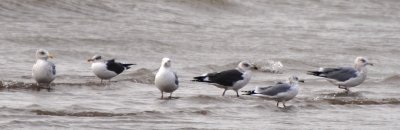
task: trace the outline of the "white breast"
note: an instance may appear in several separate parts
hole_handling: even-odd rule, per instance
[[[276,98],[277,96],[277,100],[278,99],[282,101],[287,101],[293,99],[298,93],[298,85],[293,85],[288,91],[277,94]]]
[[[51,65],[48,61],[42,60],[37,60],[37,61],[33,66],[32,71],[32,75],[35,80],[39,83],[48,83],[52,82],[55,78],[55,74],[53,74],[53,69]]]
[[[251,71],[247,71],[243,73],[243,80],[240,80],[235,83],[232,88],[229,89],[238,90],[242,88],[249,83],[250,79],[251,79],[252,73]]]
[[[179,86],[175,84],[175,79],[176,81],[175,74],[169,69],[168,69],[161,67],[157,73],[155,77],[155,85],[161,90],[159,91],[167,92],[171,92],[175,91],[178,87]]]
[[[112,71],[107,70],[107,67],[105,63],[101,62],[95,62],[94,64],[93,62],[91,68],[93,73],[98,77],[101,79],[110,79],[118,75],[116,74],[118,73],[116,73]]]

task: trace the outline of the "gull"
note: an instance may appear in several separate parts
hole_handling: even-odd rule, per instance
[[[368,73],[366,66],[370,65],[373,66],[373,64],[368,62],[367,58],[362,57],[358,57],[355,59],[354,66],[352,67],[347,67],[327,68],[321,68],[317,71],[308,71],[308,73],[307,74],[326,78],[329,82],[337,86],[341,89],[345,89],[347,93],[351,90],[348,88],[357,86],[364,82],[367,76],[367,71]]]
[[[161,94],[161,99],[163,99],[163,92],[170,93],[169,99],[170,98],[172,98],[172,93],[176,90],[178,89],[179,85],[178,77],[176,73],[171,69],[171,60],[168,58],[163,58],[161,64],[161,65],[155,77],[155,86],[160,90]]]
[[[50,84],[56,77],[56,66],[51,62],[47,61],[49,57],[50,58],[54,58],[53,57],[47,50],[42,49],[38,49],[36,52],[36,57],[37,61],[36,62],[33,66],[32,71],[32,75],[39,87],[42,84],[46,86],[49,90],[50,88]]]
[[[92,63],[91,66],[92,71],[97,77],[101,79],[101,84],[103,80],[112,80],[110,79],[118,75],[124,71],[125,70],[129,69],[131,65],[137,65],[135,64],[123,64],[115,61],[114,59],[103,61],[101,56],[97,55],[96,55],[89,59],[88,58],[88,62]]]
[[[246,61],[243,61],[239,63],[237,68],[235,69],[227,70],[220,72],[207,73],[200,76],[194,77],[192,81],[199,82],[204,82],[209,83],[219,88],[225,89],[224,90],[221,96],[224,96],[226,91],[229,90],[234,90],[236,93],[237,97],[239,97],[238,90],[242,88],[246,85],[247,85],[251,78],[252,74],[251,69],[258,69],[253,65],[252,65]]]
[[[273,100],[277,101],[277,107],[279,107],[279,103],[282,102],[284,108],[286,108],[285,102],[290,100],[294,98],[298,93],[299,89],[298,88],[298,82],[304,82],[304,80],[300,80],[299,78],[295,76],[291,76],[288,81],[289,82],[285,83],[279,82],[274,85],[265,87],[256,87],[255,90],[249,91],[241,91],[246,93],[243,95],[248,95],[257,96],[269,99],[269,100]]]

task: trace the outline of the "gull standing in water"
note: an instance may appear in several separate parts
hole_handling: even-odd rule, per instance
[[[172,93],[176,90],[178,89],[179,85],[178,77],[176,73],[175,72],[171,70],[171,60],[168,58],[163,58],[161,64],[161,65],[155,77],[155,86],[160,90],[161,94],[161,99],[163,99],[163,92],[170,93],[169,99],[170,98],[172,98]]]
[[[220,72],[209,73],[203,74],[205,75],[195,77],[192,81],[201,82],[206,82],[212,84],[217,87],[220,88],[224,89],[222,96],[224,96],[226,91],[229,90],[234,90],[236,93],[237,97],[239,97],[238,90],[244,87],[250,81],[252,74],[251,69],[256,69],[258,68],[245,61],[243,61],[239,63],[237,68]]]
[[[285,102],[290,100],[294,98],[298,93],[298,82],[304,82],[304,80],[299,80],[299,78],[295,76],[291,76],[293,77],[290,77],[287,83],[278,82],[277,84],[271,86],[263,87],[256,87],[256,89],[251,91],[242,91],[246,93],[243,95],[249,95],[263,97],[268,99],[277,101],[277,107],[279,107],[279,103],[282,102],[284,108],[286,108]]]
[[[40,85],[45,85],[47,89],[50,89],[50,83],[55,79],[56,75],[56,66],[51,62],[47,61],[49,57],[50,58],[54,58],[53,57],[48,51],[43,49],[40,49],[36,51],[36,57],[37,61],[36,62],[33,66],[32,71],[32,75],[33,77],[36,81],[40,89]]]
[[[345,89],[347,93],[351,90],[348,88],[357,86],[364,82],[367,76],[367,70],[366,66],[369,65],[373,66],[373,64],[368,62],[367,58],[362,57],[358,57],[355,59],[354,66],[352,67],[347,67],[327,68],[321,68],[317,71],[308,71],[308,73],[307,74],[326,78],[329,82],[333,84],[338,86],[338,88]]]
[[[92,71],[97,77],[101,79],[101,84],[103,80],[112,80],[110,79],[118,75],[124,71],[125,70],[129,69],[131,65],[137,65],[135,64],[123,64],[115,61],[114,59],[103,61],[101,56],[97,55],[96,55],[87,61],[92,63],[91,67]]]

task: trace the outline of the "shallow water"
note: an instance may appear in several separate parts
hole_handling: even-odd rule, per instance
[[[372,1],[320,0],[271,0],[267,1],[227,0],[210,0],[174,1],[170,0],[152,1],[109,0],[2,0],[0,5],[0,78],[2,82],[0,94],[0,129],[150,129],[399,129],[400,108],[399,68],[400,42],[400,2],[395,0]],[[280,61],[284,66],[282,73],[255,71],[252,80],[243,90],[250,90],[257,86],[266,86],[278,81],[283,81],[293,74],[305,79],[306,83],[300,85],[300,93],[296,98],[286,103],[289,107],[285,109],[277,108],[275,102],[256,97],[242,96],[238,99],[233,91],[227,91],[227,97],[220,96],[223,90],[210,85],[191,82],[191,77],[207,72],[218,71],[233,68],[240,60],[248,60],[259,65],[268,65],[269,61]],[[365,56],[376,65],[369,68],[368,79],[361,85],[352,89],[352,93],[348,94],[320,78],[306,75],[306,71],[322,67],[351,66],[356,56]],[[57,65],[57,77],[50,91],[36,91],[33,79],[31,79],[31,67],[35,61],[34,54],[37,48],[46,48],[57,57],[50,60]],[[121,62],[139,64],[115,78],[106,85],[99,84],[100,80],[94,77],[86,60],[95,54],[99,54],[108,59],[115,58]],[[160,93],[151,83],[163,57],[171,57],[174,68],[180,77],[181,85],[171,100],[159,100]]]

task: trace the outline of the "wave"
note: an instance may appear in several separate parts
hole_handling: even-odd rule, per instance
[[[367,93],[365,92],[352,92],[348,93],[344,91],[343,92],[339,92],[324,94],[318,94],[324,97],[334,98],[339,97],[343,97],[356,98],[363,97],[363,93]]]
[[[146,68],[143,68],[136,70],[133,72],[127,74],[129,78],[125,79],[126,80],[127,80],[137,83],[149,84],[153,84],[155,79],[155,75],[153,70],[147,69]]]
[[[354,99],[330,98],[323,98],[325,99],[320,99],[324,102],[326,102],[333,105],[345,105],[349,104],[360,105],[376,105],[391,104],[396,105],[400,104],[400,100],[395,98],[377,99],[367,99],[369,98]]]
[[[59,111],[55,111],[37,110],[30,111],[38,115],[42,115],[59,116],[69,116],[86,117],[110,117],[119,116],[123,116],[138,115],[135,113],[116,113],[98,112],[95,111],[91,112],[71,112]]]
[[[35,83],[27,83],[19,81],[0,81],[0,89],[25,89],[29,90],[30,89],[35,90],[39,90],[44,88],[45,87],[39,86]],[[102,84],[99,82],[86,82],[82,83],[52,83],[50,84],[51,88],[54,88],[54,86],[62,85],[69,86],[104,86],[107,84]]]
[[[0,81],[0,89],[32,89],[39,88],[39,86],[37,84],[33,83],[27,83],[16,81]]]
[[[199,115],[207,115],[211,113],[211,111],[207,110],[191,110],[187,111],[179,110],[181,111],[164,112],[153,110],[143,111],[139,112],[125,113],[116,113],[110,112],[90,111],[76,112],[60,111],[56,111],[44,110],[37,109],[29,111],[37,115],[41,115],[58,116],[67,116],[86,117],[106,117],[125,116],[146,116],[146,115],[150,116],[159,115],[157,116],[164,115],[168,115],[171,113],[189,113]]]
[[[359,91],[361,92],[352,92],[348,93],[344,92],[333,93],[323,94],[318,94],[321,95],[312,99],[305,98],[304,100],[307,102],[315,102],[326,103],[334,105],[344,105],[348,104],[363,105],[375,105],[394,104],[400,104],[400,99],[394,98],[393,98],[371,99],[364,96],[363,94],[370,94],[374,92],[363,91]]]
[[[115,8],[113,3],[99,2],[82,1],[78,0],[66,1],[39,0],[29,0],[25,1],[13,0],[5,0],[0,5],[0,9],[5,10],[6,13],[11,14],[17,14],[20,16],[28,16],[35,15],[49,17],[55,16],[56,17],[69,17],[86,16],[101,15],[107,13],[116,13],[118,10],[118,8]]]
[[[109,112],[91,111],[75,112],[63,111],[59,111],[43,110],[38,109],[29,111],[38,115],[42,115],[57,116],[67,116],[86,117],[109,117],[122,116],[126,116],[145,115],[157,115],[162,114],[162,112],[153,110],[147,111],[138,112],[126,113],[117,113]]]
[[[396,83],[400,82],[400,76],[398,73],[397,75],[393,75],[385,78],[380,82],[391,83]]]
[[[63,19],[68,18],[66,19],[74,18],[83,19],[110,20],[115,20],[115,14],[119,14],[127,16],[138,10],[135,9],[146,7],[148,3],[152,3],[154,2],[142,1],[120,1],[104,2],[88,0],[75,0],[63,1],[41,0],[5,0],[0,3],[0,17],[10,19],[38,19],[43,21],[43,17],[49,18],[54,20],[58,18]],[[166,6],[154,7],[151,9],[154,11],[159,11],[170,12],[174,13],[178,12],[183,13],[176,10],[170,8],[179,5],[184,5],[182,6],[188,9],[185,12],[191,11],[192,12],[197,12],[201,11],[209,13],[220,12],[225,12],[227,11],[240,13],[240,11],[236,11],[238,6],[238,4],[232,1],[224,0],[200,0],[186,1],[162,1],[158,2]]]
[[[113,80],[112,82],[125,81],[129,81],[137,83],[148,84],[153,84],[155,76],[153,71],[148,69],[142,68],[126,74],[122,74],[126,76],[120,76],[123,77],[128,77],[126,78],[121,78],[117,80]],[[0,89],[38,89],[41,87],[36,84],[37,83],[27,82],[18,81],[2,80],[4,81],[0,81]],[[84,81],[82,82],[68,82],[70,83],[63,82],[59,82],[51,83],[51,86],[63,85],[70,86],[105,86],[99,82],[89,81]],[[57,77],[59,78],[63,78],[68,77],[68,79],[73,79],[88,80],[88,76],[75,76],[65,75],[61,75]],[[32,79],[32,77],[30,76],[21,76],[22,79]],[[89,77],[91,78],[95,78],[97,77],[91,76]]]

